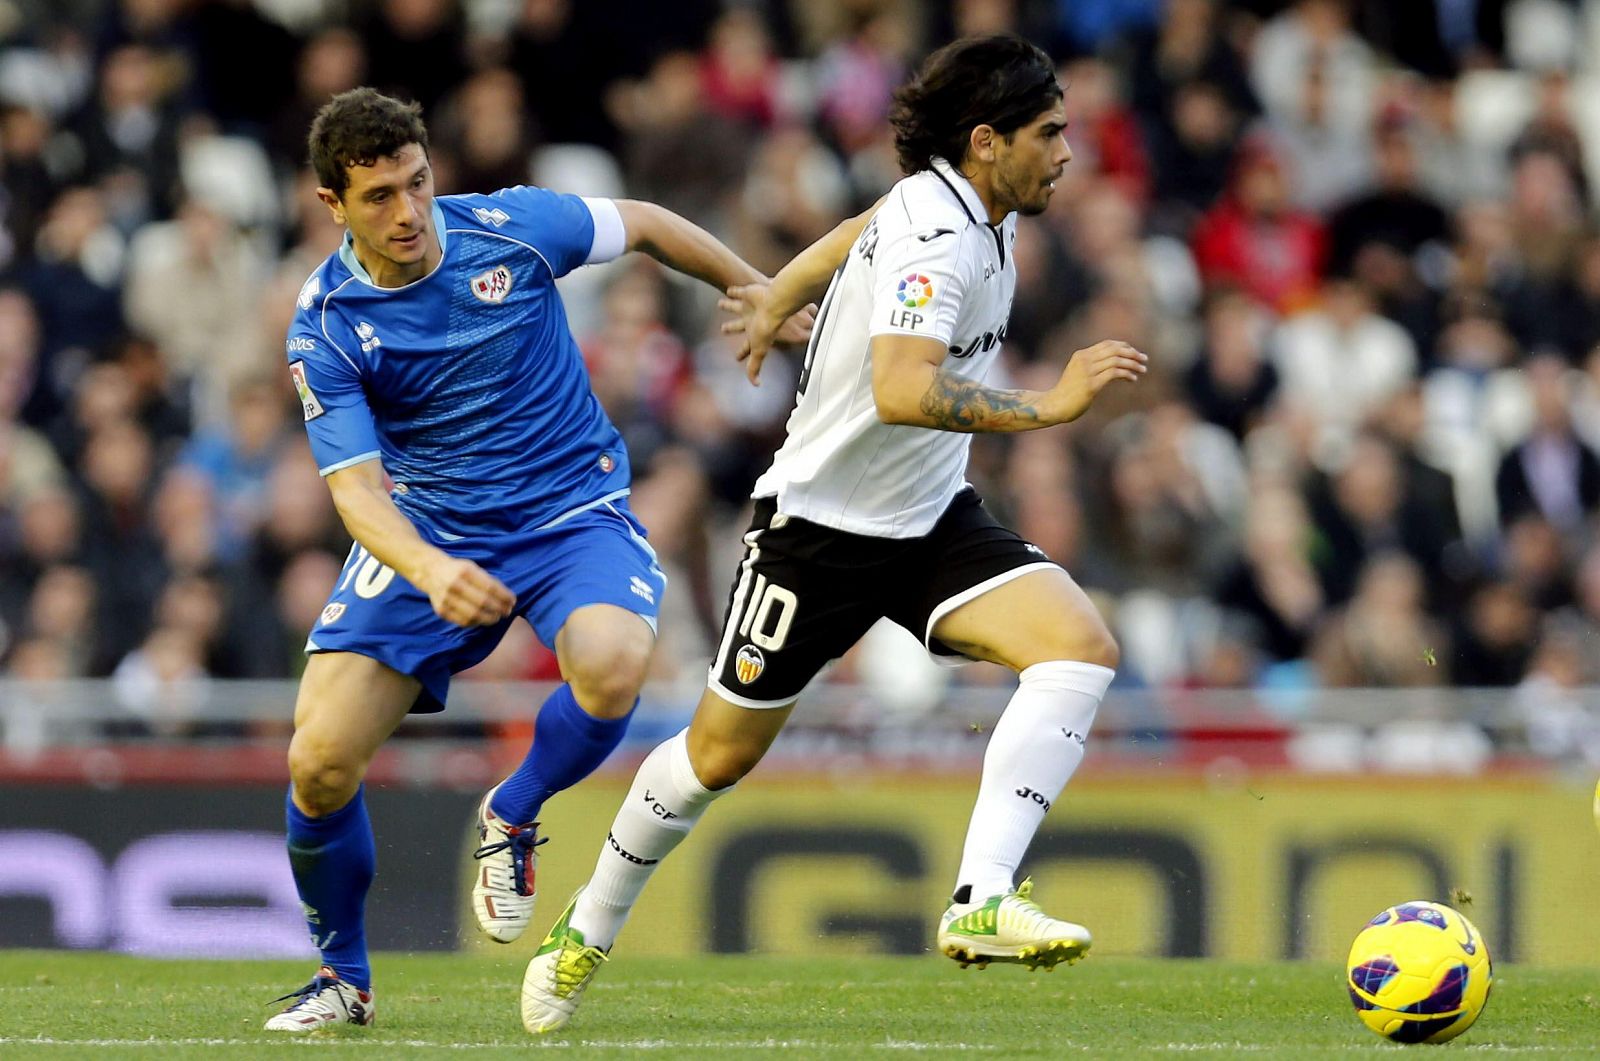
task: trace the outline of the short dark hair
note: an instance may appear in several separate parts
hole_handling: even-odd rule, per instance
[[[378,159],[392,157],[409,144],[416,143],[427,153],[429,144],[420,104],[395,99],[368,87],[360,87],[336,95],[316,113],[308,138],[308,153],[320,184],[341,198],[349,183],[348,166],[372,166]]]
[[[1041,49],[1010,33],[956,40],[930,55],[913,81],[896,91],[890,119],[894,132],[896,152],[903,171],[908,175],[930,168],[933,157],[942,157],[955,166],[962,164],[972,129],[985,123],[1007,137],[1054,105],[1063,95],[1052,60]]]

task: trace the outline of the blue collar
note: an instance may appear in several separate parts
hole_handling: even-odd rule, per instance
[[[395,290],[381,287],[375,284],[365,268],[359,261],[354,251],[352,234],[347,230],[338,254],[341,261],[356,278],[369,286],[383,290]],[[440,264],[442,265],[446,243],[445,217],[436,196],[432,204],[432,215],[434,232],[439,242],[441,254]]]

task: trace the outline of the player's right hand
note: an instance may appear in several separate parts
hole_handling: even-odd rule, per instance
[[[724,322],[721,326],[722,334],[743,336],[743,341],[736,354],[736,360],[745,364],[747,376],[753,385],[759,386],[759,374],[765,358],[774,344],[798,345],[807,342],[815,322],[817,306],[809,304],[785,320],[774,319],[769,306],[769,285],[764,283],[731,286],[718,304],[723,311],[734,315],[734,319]]]
[[[745,364],[748,378],[756,386],[761,365],[776,339],[780,322],[773,320],[767,310],[769,287],[763,282],[728,287],[725,297],[719,300],[718,307],[735,318],[724,322],[720,328],[724,334],[742,336],[742,342],[735,359]]]
[[[497,623],[511,613],[516,603],[515,595],[503,583],[471,560],[445,556],[429,567],[424,588],[436,613],[448,621],[461,626],[482,626]]]
[[[1060,379],[1051,392],[1058,404],[1054,411],[1056,422],[1069,422],[1081,416],[1104,387],[1116,380],[1135,382],[1148,370],[1148,356],[1127,343],[1117,340],[1104,340],[1089,347],[1075,352],[1069,360]]]

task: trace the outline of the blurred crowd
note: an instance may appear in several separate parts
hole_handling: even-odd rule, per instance
[[[342,236],[316,198],[303,147],[310,116],[334,92],[369,83],[425,105],[441,194],[532,182],[575,193],[654,199],[704,225],[768,272],[898,179],[886,118],[894,89],[930,48],[960,35],[1013,29],[1059,57],[1075,157],[1046,215],[1023,223],[1016,250],[1020,280],[997,384],[1047,387],[1073,350],[1111,336],[1149,352],[1154,368],[1139,386],[1112,390],[1070,428],[977,440],[970,476],[999,516],[1064,564],[1103,604],[1125,649],[1121,682],[1157,687],[1503,686],[1550,709],[1600,677],[1600,225],[1600,69],[1600,3],[1577,0],[796,0],[62,0],[0,0],[0,668],[16,678],[111,676],[130,705],[148,704],[176,677],[289,677],[349,546],[305,445],[281,349],[296,290]],[[771,359],[761,389],[749,389],[716,327],[714,298],[634,257],[563,280],[564,297],[600,397],[628,440],[638,474],[634,500],[673,576],[659,665],[664,675],[696,672],[713,643],[750,485],[781,438],[795,379],[794,357]],[[496,677],[548,677],[551,655],[520,628],[485,668]]]

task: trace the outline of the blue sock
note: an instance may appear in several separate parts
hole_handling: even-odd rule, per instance
[[[364,901],[375,874],[375,843],[361,787],[346,806],[318,819],[305,815],[293,802],[291,787],[286,809],[289,857],[299,896],[308,909],[307,926],[324,962],[343,980],[363,990],[370,988],[371,976],[364,929]]]
[[[499,787],[491,801],[491,810],[505,822],[519,825],[534,821],[547,798],[577,783],[596,769],[620,743],[633,713],[614,719],[599,719],[585,712],[577,703],[568,684],[563,684],[543,703],[536,720],[534,741],[524,761]]]

